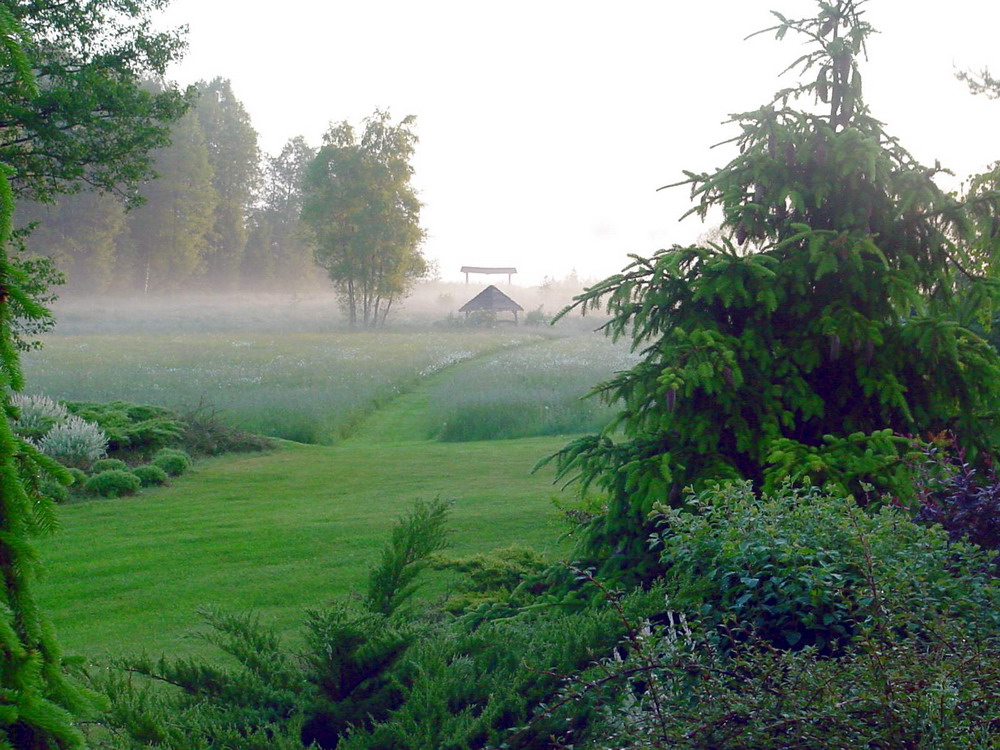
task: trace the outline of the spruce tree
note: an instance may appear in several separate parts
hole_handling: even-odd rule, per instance
[[[582,556],[626,577],[654,575],[658,556],[648,548],[649,515],[656,503],[683,504],[686,487],[728,477],[748,478],[764,489],[788,479],[832,484],[851,493],[871,484],[881,491],[906,494],[906,437],[952,431],[971,457],[996,447],[1000,365],[996,352],[974,331],[977,322],[989,320],[997,288],[991,273],[1000,233],[998,196],[984,179],[964,199],[941,190],[933,179],[942,168],[920,165],[871,113],[863,97],[859,61],[872,28],[863,19],[862,0],[820,1],[817,16],[795,21],[775,12],[777,39],[791,32],[808,40],[808,51],[789,67],[802,77],[765,107],[732,116],[739,133],[729,142],[737,153],[721,170],[685,174],[694,204],[689,214],[722,216],[721,241],[673,248],[634,261],[621,273],[588,289],[574,305],[586,309],[606,307],[611,318],[604,328],[612,337],[628,337],[643,356],[636,366],[594,389],[622,409],[606,431],[572,442],[554,457],[560,477],[604,490],[608,508],[588,522]]]
[[[23,270],[12,264],[8,254],[13,209],[12,170],[0,164],[0,396],[3,400],[3,416],[0,420],[0,608],[0,748],[21,748],[34,750],[83,747],[83,739],[73,719],[92,707],[92,697],[64,676],[59,648],[50,627],[38,608],[32,591],[38,565],[30,537],[52,530],[55,524],[53,502],[38,492],[38,478],[47,472],[69,483],[67,472],[13,433],[10,420],[17,416],[10,395],[22,389],[15,316],[38,320],[49,315],[24,289],[29,280]],[[22,51],[23,33],[6,7],[0,5],[0,60],[5,78],[16,80],[22,94],[30,94],[34,86],[27,60]]]

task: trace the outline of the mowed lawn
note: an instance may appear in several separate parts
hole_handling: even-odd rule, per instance
[[[557,541],[564,527],[550,499],[557,493],[550,470],[530,473],[538,459],[558,449],[566,440],[556,437],[446,444],[428,441],[379,442],[370,432],[367,438],[326,446],[284,443],[272,454],[222,457],[198,463],[194,473],[178,479],[171,486],[126,499],[85,501],[61,508],[62,530],[41,544],[48,573],[39,585],[41,604],[54,621],[66,652],[96,657],[118,653],[182,653],[205,649],[203,642],[188,637],[199,628],[198,608],[209,606],[228,611],[252,610],[291,636],[305,610],[363,587],[369,566],[376,558],[394,519],[407,510],[415,499],[452,499],[453,555],[463,555],[518,542],[557,559],[562,552]],[[439,594],[445,584],[439,581],[424,592],[428,597]]]

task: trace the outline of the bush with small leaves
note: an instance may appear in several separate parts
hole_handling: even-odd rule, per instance
[[[76,468],[69,468],[68,471],[73,480],[70,486],[75,490],[81,490],[85,484],[89,476],[83,470]]]
[[[68,467],[86,468],[106,454],[108,439],[98,426],[77,416],[71,416],[48,431],[38,442],[38,446],[43,453]]]
[[[40,438],[56,424],[65,420],[70,415],[63,405],[44,395],[29,395],[16,393],[11,396],[11,403],[18,408],[18,416],[13,425],[15,432],[23,437],[36,439]]]
[[[621,613],[628,631],[614,652],[564,680],[564,692],[537,714],[533,723],[560,718],[571,722],[585,697],[603,707],[578,736],[563,739],[562,747],[587,748],[721,750],[840,747],[930,749],[996,747],[1000,696],[1000,583],[984,565],[990,554],[974,545],[949,540],[943,528],[914,525],[906,512],[888,506],[870,516],[848,498],[785,490],[770,498],[756,498],[743,486],[701,492],[697,497],[699,514],[672,509],[664,549],[672,563],[663,582],[669,611],[643,621]],[[618,594],[591,578],[612,611],[621,612]],[[821,647],[838,638],[836,657]],[[523,730],[511,735],[508,746],[518,747]]]
[[[653,549],[660,550],[666,570],[663,581],[673,606],[691,618],[696,618],[723,643],[733,640],[733,633],[748,633],[779,648],[813,647],[820,653],[840,652],[863,628],[875,598],[891,597],[891,606],[904,608],[913,615],[905,627],[919,629],[922,621],[930,629],[945,611],[953,618],[973,617],[979,610],[988,612],[1000,602],[999,590],[989,593],[979,581],[979,571],[989,556],[973,546],[951,541],[943,530],[913,525],[907,514],[890,506],[869,514],[849,498],[833,496],[817,489],[784,488],[771,495],[757,496],[748,483],[731,483],[688,496],[686,509],[662,508],[662,530],[653,537]],[[1000,611],[994,611],[993,626],[1000,630]]]
[[[137,477],[143,487],[162,485],[167,483],[168,479],[168,475],[165,470],[158,466],[150,464],[136,467],[131,470],[131,473]]]
[[[112,470],[121,470],[125,471],[129,470],[127,465],[123,460],[112,458],[105,458],[94,462],[90,469],[91,474],[97,474]]]
[[[42,496],[50,498],[57,503],[61,503],[67,501],[70,496],[70,491],[66,486],[57,481],[46,479],[41,481],[38,488]]]
[[[187,472],[192,467],[192,461],[190,457],[186,452],[176,449],[162,449],[153,456],[152,464],[159,467],[171,476],[179,476]]]
[[[114,498],[134,494],[139,491],[141,484],[140,479],[131,472],[119,470],[111,470],[95,475],[88,479],[84,487],[88,493],[105,497]]]

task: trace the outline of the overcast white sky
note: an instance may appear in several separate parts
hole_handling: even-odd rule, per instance
[[[730,148],[708,149],[736,132],[721,123],[729,113],[756,108],[783,84],[776,75],[804,49],[797,39],[743,38],[772,23],[771,8],[793,17],[813,15],[813,0],[604,0],[364,0],[352,2],[285,0],[280,4],[234,0],[173,0],[163,24],[189,24],[190,51],[170,75],[182,84],[222,75],[248,109],[265,150],[274,154],[288,138],[301,134],[315,146],[331,120],[359,122],[376,107],[388,107],[396,118],[414,113],[420,142],[415,160],[415,182],[424,203],[425,255],[439,262],[442,279],[458,281],[460,265],[517,265],[522,285],[576,271],[584,278],[600,278],[621,269],[628,253],[647,254],[676,242],[689,242],[705,229],[695,217],[676,223],[690,203],[683,187],[657,193],[656,187],[682,179],[681,170],[707,171],[730,160]],[[869,0],[868,19],[881,32],[869,45],[870,62],[863,68],[868,104],[918,159],[929,164],[936,159],[964,176],[1000,158],[1000,102],[971,96],[952,74],[956,66],[1000,70],[1000,3],[990,0]]]

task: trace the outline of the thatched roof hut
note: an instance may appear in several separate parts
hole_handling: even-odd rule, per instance
[[[522,307],[495,286],[490,285],[459,309],[466,314],[466,318],[470,312],[479,311],[487,311],[495,313],[502,312],[513,312],[515,325],[518,320],[518,312],[523,311]]]

